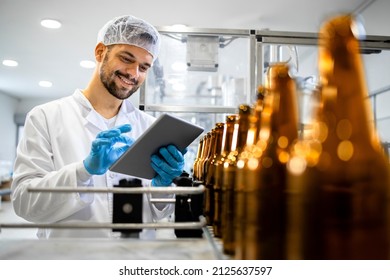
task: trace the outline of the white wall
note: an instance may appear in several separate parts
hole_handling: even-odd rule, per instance
[[[370,94],[384,88],[388,88],[390,85],[390,51],[384,50],[379,54],[363,55],[365,68],[365,73],[367,78],[367,82]],[[381,138],[382,142],[390,142],[390,114],[389,110],[390,98],[390,91],[386,91],[377,96],[376,101],[371,98],[370,100],[373,107],[375,102],[376,119],[377,118],[376,124],[378,132]]]
[[[30,98],[29,98],[27,99],[22,99],[18,104],[15,110],[15,113],[18,114],[27,114],[32,108],[36,106],[47,102],[51,100],[51,99]]]
[[[1,130],[0,145],[0,161],[13,161],[15,157],[16,147],[16,140],[17,128],[14,122],[14,113],[16,108],[18,104],[18,100],[5,94],[0,92],[0,126]]]
[[[13,165],[15,158],[16,154],[17,140],[17,125],[15,122],[15,115],[20,120],[24,118],[29,111],[34,107],[41,104],[51,101],[51,99],[33,99],[35,98],[19,100],[13,97],[11,97],[1,92],[0,93],[0,127],[2,135],[0,139],[0,174],[2,170],[2,166],[4,162],[9,162]],[[136,92],[130,99],[136,108],[139,106],[139,92]]]

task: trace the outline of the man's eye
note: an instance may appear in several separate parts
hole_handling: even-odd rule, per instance
[[[140,71],[145,72],[150,68],[144,66],[140,66]]]
[[[121,57],[121,60],[126,63],[133,63],[134,61],[135,60],[125,57]]]

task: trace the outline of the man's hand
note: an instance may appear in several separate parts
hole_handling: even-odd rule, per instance
[[[151,158],[152,164],[152,168],[158,173],[152,180],[152,186],[168,186],[172,184],[173,179],[181,175],[183,171],[184,165],[184,158],[182,153],[173,145],[168,145],[170,146],[160,148],[158,154],[153,154]]]
[[[134,141],[130,138],[123,134],[131,131],[131,124],[125,124],[120,126],[119,126],[112,129],[100,132],[92,143],[91,151],[89,155],[83,162],[86,169],[90,174],[96,175],[100,175],[106,173],[109,167],[129,148]],[[123,143],[118,147],[117,143]]]

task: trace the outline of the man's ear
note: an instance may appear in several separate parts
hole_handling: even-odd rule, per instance
[[[106,48],[106,46],[101,42],[100,42],[96,45],[95,50],[95,58],[97,62],[102,62],[104,54],[104,52]]]

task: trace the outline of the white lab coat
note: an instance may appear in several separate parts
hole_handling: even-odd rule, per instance
[[[112,222],[112,194],[102,193],[47,193],[27,192],[28,187],[71,187],[82,186],[111,187],[118,183],[120,179],[127,178],[122,174],[114,173],[109,171],[103,175],[95,175],[91,177],[86,171],[82,162],[89,154],[92,142],[98,133],[108,129],[103,117],[98,114],[80,90],[76,90],[73,95],[35,107],[27,116],[23,136],[18,146],[12,185],[12,201],[16,214],[30,222],[43,223],[84,223],[89,222],[108,223]],[[148,128],[155,118],[135,108],[129,101],[125,100],[122,105],[115,121],[115,126],[127,123],[131,123],[132,129],[127,135],[135,140]],[[112,237],[119,234],[112,233],[111,229],[38,229],[38,238],[65,237]],[[150,194],[143,194],[143,222],[155,222],[170,217],[173,213],[174,208],[172,204],[165,205],[158,209],[149,202]],[[139,237],[146,239],[152,239],[156,237],[156,230],[144,230]],[[143,180],[143,185],[150,186],[150,180]]]

